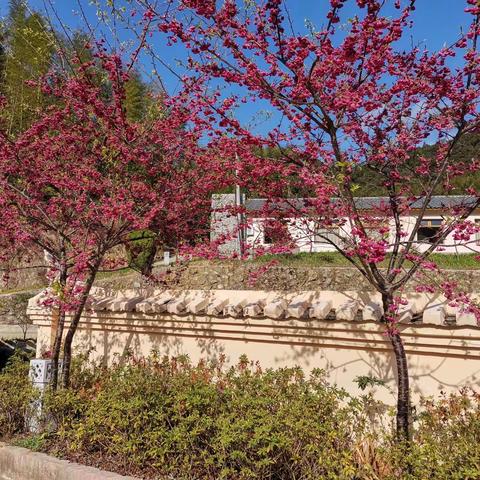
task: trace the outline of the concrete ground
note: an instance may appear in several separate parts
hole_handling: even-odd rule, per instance
[[[33,452],[23,448],[7,445],[0,442],[0,480],[141,480],[137,478],[124,476],[77,464],[55,458],[42,453]]]
[[[33,325],[29,325],[25,334],[23,327],[16,325],[0,325],[0,339],[6,340],[19,339],[23,339],[25,335],[25,337],[31,339],[36,339],[37,335],[37,326]]]

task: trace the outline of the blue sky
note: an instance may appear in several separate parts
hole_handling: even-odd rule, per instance
[[[436,50],[442,47],[445,43],[449,44],[456,39],[462,26],[466,26],[471,17],[464,13],[465,0],[417,0],[416,9],[413,15],[414,27],[407,33],[401,45],[408,49],[412,42],[416,44],[421,42],[430,50]],[[32,9],[43,10],[45,5],[53,4],[58,15],[64,24],[73,29],[83,28],[85,24],[80,14],[79,1],[91,24],[96,30],[96,35],[109,37],[108,30],[97,20],[95,7],[90,0],[30,0],[29,4]],[[285,0],[289,10],[294,28],[299,35],[306,32],[305,24],[307,20],[316,26],[321,28],[330,0]],[[268,119],[269,105],[256,103],[256,105],[249,104],[243,107],[237,114],[243,123],[249,123],[259,130],[265,130],[271,127],[274,120]],[[177,71],[181,70],[177,63],[177,59],[185,56],[182,47],[167,48],[159,37],[155,42],[157,54]],[[163,69],[160,74],[168,91],[173,92],[178,88],[178,79]],[[152,69],[150,59],[145,56],[142,60],[142,73],[147,76]],[[0,16],[4,16],[8,10],[7,0],[0,0]],[[348,4],[354,4],[354,0],[349,0],[345,12],[348,16],[355,11]],[[119,36],[125,41],[132,37],[126,32],[120,32]],[[393,14],[397,11],[393,9],[393,0],[387,0],[388,8]],[[97,0],[100,4],[104,5],[106,0]]]
[[[424,40],[431,49],[437,49],[444,43],[454,39],[461,25],[465,25],[469,17],[463,10],[466,2],[462,0],[417,0],[415,13],[413,17],[415,24],[412,34],[416,42]],[[285,0],[290,12],[296,28],[300,33],[303,29],[305,19],[310,19],[314,24],[321,25],[325,12],[330,2],[326,0]],[[73,27],[82,27],[83,23],[80,15],[77,1],[79,1],[93,24],[95,23],[95,8],[89,0],[51,0],[57,11],[64,22]],[[42,11],[45,4],[50,4],[49,0],[28,0],[31,7]],[[5,15],[8,9],[8,0],[0,0],[0,15]],[[387,0],[388,4],[393,4],[393,0]],[[100,3],[105,4],[104,0],[100,0]]]

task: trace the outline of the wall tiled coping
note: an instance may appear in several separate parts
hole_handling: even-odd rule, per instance
[[[351,291],[342,292],[329,290],[288,292],[247,290],[152,290],[142,289],[118,291],[108,291],[96,287],[92,292],[87,312],[119,312],[136,313],[148,316],[177,315],[202,315],[218,317],[226,316],[239,319],[258,318],[268,318],[277,320],[302,319],[340,321],[380,321],[383,311],[380,295],[375,293]],[[442,295],[407,293],[404,298],[408,303],[400,307],[399,318],[402,324],[460,327],[464,326],[477,327],[477,322],[474,315],[463,311],[460,307],[450,305]],[[44,314],[49,311],[42,307],[42,299],[46,297],[44,291],[29,300],[27,312],[32,318],[39,314]]]
[[[371,376],[382,380],[388,388],[378,389],[378,398],[393,404],[395,400],[391,393],[396,387],[395,362],[385,324],[381,321],[382,309],[379,295],[365,292],[323,290],[290,292],[242,290],[160,290],[142,289],[111,292],[96,288],[92,293],[91,301],[80,322],[73,346],[75,354],[89,352],[92,359],[109,363],[130,355],[145,357],[155,352],[162,356],[188,355],[192,361],[225,359],[227,364],[236,363],[242,354],[266,368],[300,366],[307,373],[316,367],[325,370],[329,380],[354,394],[360,394],[355,379],[361,376]],[[406,294],[408,304],[401,308],[399,327],[410,367],[413,398],[454,390],[466,385],[480,388],[480,330],[473,316],[449,305],[443,297],[423,294]],[[28,312],[34,324],[38,326],[37,357],[52,348],[55,316],[50,310],[42,308],[42,294],[30,299]]]

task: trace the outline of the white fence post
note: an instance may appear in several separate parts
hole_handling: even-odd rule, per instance
[[[164,251],[164,257],[163,262],[166,266],[170,265],[170,252],[168,251]]]
[[[33,402],[33,412],[31,417],[29,420],[29,430],[33,432],[39,432],[40,420],[42,413],[44,392],[47,387],[51,383],[53,367],[53,360],[49,359],[32,359],[30,363],[29,377],[32,382],[33,387],[39,390],[39,397]],[[59,361],[59,371],[61,371],[61,361]]]

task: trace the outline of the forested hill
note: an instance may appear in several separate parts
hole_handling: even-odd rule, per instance
[[[355,196],[382,196],[386,194],[386,189],[381,186],[381,178],[379,174],[371,169],[365,168],[360,165],[355,169],[354,178],[356,186]],[[457,164],[472,165],[472,159],[478,158],[480,153],[480,134],[470,134],[464,136],[454,148],[452,154]],[[453,188],[447,191],[444,186],[441,181],[434,194],[461,195],[466,193],[467,188],[472,187],[480,190],[480,171],[477,169],[456,177],[451,178],[451,183]],[[415,173],[415,169],[419,163],[419,158],[424,157],[430,159],[434,158],[438,145],[428,145],[418,149],[411,157],[410,162],[404,167],[412,172],[413,189],[415,193],[420,193],[422,189],[422,182],[426,178]]]
[[[480,155],[480,134],[465,134],[452,150],[452,154],[455,160],[454,166],[462,166],[461,171],[468,172],[458,176],[453,175],[450,171],[445,174],[434,193],[438,195],[464,195],[470,186],[480,190],[480,170],[476,168],[472,159],[478,159]],[[368,168],[360,164],[353,167],[353,194],[358,197],[383,196],[387,195],[387,191],[382,184],[385,180],[385,176],[380,174],[374,170],[372,162],[370,162]],[[410,157],[410,161],[405,163],[402,167],[413,182],[412,188],[414,193],[418,194],[422,193],[422,182],[429,181],[428,176],[418,174],[416,170],[421,158],[433,160],[439,144],[426,145],[416,150]],[[293,174],[287,185],[284,197],[310,197],[315,193],[305,188],[305,182]],[[258,152],[260,155],[274,159],[287,158],[296,158],[295,149],[274,147],[276,148],[265,148]],[[254,191],[245,191],[247,197],[263,197],[262,192]],[[444,185],[448,174],[452,189],[446,189]],[[225,189],[222,193],[230,193],[234,191],[233,186],[229,189]],[[431,171],[439,171],[436,166]]]

